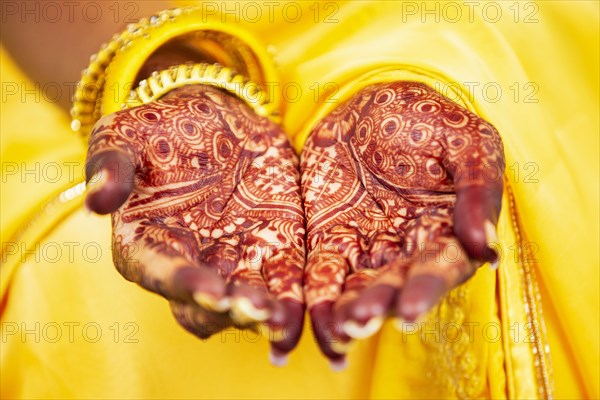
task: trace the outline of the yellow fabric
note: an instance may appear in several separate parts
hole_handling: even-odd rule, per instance
[[[54,105],[29,95],[8,95],[11,83],[27,82],[2,51],[2,198],[1,341],[2,398],[118,398],[380,398],[537,397],[538,391],[533,354],[525,326],[530,305],[524,300],[523,270],[515,260],[515,236],[506,195],[499,230],[503,258],[497,274],[484,266],[472,280],[454,291],[427,318],[420,333],[409,330],[400,334],[388,323],[377,337],[358,343],[350,354],[348,371],[333,374],[319,354],[308,328],[285,369],[272,368],[266,360],[267,338],[231,331],[202,342],[175,325],[165,301],[123,280],[110,264],[110,219],[86,215],[79,209],[64,219],[37,228],[42,236],[36,251],[21,261],[22,238],[12,239],[17,227],[39,208],[42,200],[82,177],[85,148],[69,131],[69,118]],[[457,22],[441,2],[438,14],[424,14],[423,2],[294,2],[275,5],[272,13],[264,5],[260,21],[240,19],[236,29],[246,30],[274,51],[284,103],[284,125],[298,149],[316,119],[337,103],[323,103],[331,99],[340,101],[358,89],[361,77],[377,68],[418,69],[438,78],[442,93],[448,81],[475,87],[470,104],[499,129],[505,144],[508,178],[514,191],[524,231],[533,246],[551,355],[556,398],[599,397],[598,266],[598,130],[598,3],[523,2],[516,22],[513,2],[493,2],[503,10],[498,22],[489,22],[496,14],[482,3],[470,15],[466,7]],[[207,8],[213,18],[236,24],[236,11],[222,16]],[[47,179],[52,161],[60,166],[61,179]],[[441,340],[436,339],[435,323],[444,328]],[[239,2],[237,15],[252,17]],[[333,87],[340,98],[328,98],[326,90]],[[501,87],[502,96],[495,102],[493,87]],[[295,5],[301,7],[301,18],[295,19]],[[497,341],[495,327],[504,333]],[[24,174],[24,167],[38,172]]]

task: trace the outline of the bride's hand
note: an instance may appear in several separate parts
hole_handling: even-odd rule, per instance
[[[504,159],[501,139],[492,125],[423,84],[411,82],[397,82],[370,86],[336,109],[315,128],[307,142],[302,155],[302,187],[307,223],[307,261],[304,290],[316,337],[324,354],[335,364],[342,363],[350,338],[364,338],[376,332],[388,314],[410,322],[429,309],[449,290],[470,278],[483,262],[494,262],[497,257],[492,245],[501,204]]]
[[[89,209],[101,214],[112,213],[114,263],[125,278],[167,298],[177,321],[190,332],[204,338],[230,326],[251,327],[258,323],[266,323],[272,329],[271,342],[275,363],[283,363],[285,355],[297,344],[302,329],[304,305],[301,283],[305,258],[304,241],[304,216],[300,196],[298,160],[281,128],[266,118],[258,116],[238,98],[209,86],[198,85],[177,89],[161,100],[103,117],[96,125],[90,138],[86,173],[89,187],[86,204]]]

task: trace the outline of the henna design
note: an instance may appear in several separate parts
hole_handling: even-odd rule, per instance
[[[289,323],[302,327],[303,311],[302,276],[305,259],[304,240],[305,230],[299,183],[298,159],[281,129],[267,119],[254,114],[251,109],[237,98],[212,87],[198,85],[177,89],[159,101],[104,117],[97,123],[90,138],[87,176],[102,175],[99,183],[93,184],[85,204],[94,211],[112,212],[115,265],[123,276],[169,299],[175,316],[182,326],[201,338],[231,325],[250,326],[259,319],[282,331]],[[273,342],[274,351],[285,354],[294,347],[300,336],[300,331]],[[133,245],[137,250],[133,260],[129,250]],[[224,314],[230,306],[231,315]]]
[[[343,356],[343,346],[349,339],[344,333],[357,338],[368,336],[377,330],[388,311],[411,321],[434,304],[444,292],[472,276],[477,266],[475,262],[493,261],[497,256],[489,246],[489,228],[496,224],[500,206],[504,160],[501,139],[492,125],[423,84],[414,82],[395,82],[369,86],[338,107],[318,124],[309,137],[302,154],[302,191],[307,221],[307,262],[304,289],[315,332],[322,350],[332,360],[339,363]],[[325,335],[322,330],[333,321],[343,326],[338,331],[338,343],[328,343],[318,339]]]

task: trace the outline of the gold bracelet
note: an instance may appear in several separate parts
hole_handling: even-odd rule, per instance
[[[133,108],[157,100],[169,92],[180,87],[196,84],[203,84],[213,86],[226,91],[236,96],[252,108],[256,114],[277,121],[277,110],[274,104],[269,101],[268,97],[259,85],[236,73],[232,69],[216,64],[197,63],[199,64],[185,64],[168,68],[159,72],[153,72],[152,76],[140,82],[137,88],[130,92],[129,97],[122,108]]]
[[[265,47],[248,33],[233,25],[214,20],[207,20],[200,7],[185,7],[162,11],[149,18],[143,18],[137,23],[128,25],[124,31],[113,36],[111,42],[102,46],[99,52],[91,57],[89,66],[83,71],[81,79],[76,88],[71,109],[71,129],[86,139],[89,135],[93,126],[101,116],[118,111],[128,100],[128,96],[138,72],[151,54],[169,41],[187,41],[208,54],[220,64],[233,69],[261,87],[265,96],[264,104],[273,103],[268,112],[269,116],[276,120],[279,107],[279,99],[277,91],[270,93],[267,89],[269,82],[277,82],[277,74]]]
[[[126,30],[119,34],[115,34],[110,42],[102,45],[99,52],[91,56],[89,66],[82,71],[82,76],[77,86],[73,99],[73,105],[71,109],[71,129],[77,133],[87,137],[91,128],[102,114],[100,108],[100,100],[104,87],[106,69],[119,50],[127,48],[130,43],[137,38],[143,36],[151,26],[159,26],[172,19],[184,12],[180,9],[163,11],[149,19],[142,19],[138,23],[128,25]]]

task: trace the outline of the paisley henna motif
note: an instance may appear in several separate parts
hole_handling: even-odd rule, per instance
[[[302,272],[305,260],[304,246],[305,224],[300,194],[298,159],[280,128],[265,118],[257,116],[240,100],[215,88],[198,85],[175,90],[159,101],[104,117],[97,124],[90,138],[87,175],[92,187],[86,201],[87,206],[96,212],[112,213],[115,265],[124,277],[169,299],[175,316],[182,326],[202,338],[233,325],[248,327],[263,320],[279,333],[290,325],[295,325],[288,335],[274,334],[273,351],[281,356],[291,350],[299,339],[303,318]]]
[[[496,260],[496,254],[489,246],[500,209],[504,160],[501,140],[495,128],[481,118],[440,95],[426,85],[413,82],[396,82],[368,86],[321,121],[311,134],[302,153],[302,191],[307,221],[307,262],[304,289],[315,332],[322,350],[335,363],[341,363],[349,337],[365,337],[377,331],[388,312],[411,321],[432,306],[448,290],[469,278],[481,263]]]

